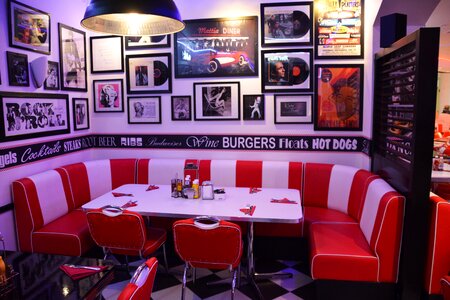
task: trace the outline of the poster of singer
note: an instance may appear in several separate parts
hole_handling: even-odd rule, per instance
[[[20,93],[14,93],[0,92],[0,111],[2,120],[0,128],[0,140],[5,141],[18,140],[66,133],[70,133],[68,99],[68,94]]]
[[[315,65],[316,80],[315,85],[316,89],[315,102],[315,123],[314,130],[329,130],[352,131],[358,131],[362,129],[363,95],[363,64],[353,64],[349,65]]]
[[[189,20],[185,20],[186,28],[175,35],[175,78],[219,77],[236,76],[258,76],[258,39],[257,16],[251,17],[242,17],[230,19],[211,19]]]
[[[316,49],[315,54],[315,58],[325,59],[346,58],[363,58],[364,54],[364,47],[363,0],[323,0],[320,5],[316,5],[315,24],[316,25],[315,44]]]

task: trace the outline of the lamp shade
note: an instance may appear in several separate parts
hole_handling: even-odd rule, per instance
[[[91,0],[87,8],[81,24],[86,29],[98,32],[128,36],[136,36],[147,35],[151,36],[168,34],[178,32],[184,29],[185,25],[173,0]]]

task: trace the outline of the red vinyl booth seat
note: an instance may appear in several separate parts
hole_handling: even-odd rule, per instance
[[[153,257],[148,259],[145,263],[139,266],[129,283],[125,287],[117,299],[120,300],[134,300],[151,299],[151,294],[158,265],[157,258]]]
[[[432,193],[430,195],[430,219],[428,247],[424,286],[426,292],[430,295],[442,294],[440,279],[449,274],[450,270],[450,202]]]

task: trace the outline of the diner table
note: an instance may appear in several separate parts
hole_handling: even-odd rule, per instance
[[[450,164],[444,163],[444,169],[440,171],[438,171],[432,170],[431,178],[431,182],[434,183],[449,183],[450,181]]]
[[[191,218],[199,216],[214,216],[223,220],[247,222],[248,226],[247,239],[248,239],[247,252],[248,265],[247,274],[248,279],[258,292],[261,298],[263,298],[254,280],[278,275],[285,276],[292,276],[292,274],[286,273],[261,274],[255,272],[253,252],[254,222],[277,223],[299,223],[303,217],[299,190],[294,189],[280,188],[263,188],[221,187],[225,192],[224,196],[215,193],[215,199],[211,200],[178,198],[171,197],[171,185],[150,186],[145,184],[125,184],[83,205],[82,209],[87,210],[101,208],[109,205],[121,207],[135,200],[135,206],[128,206],[127,210],[137,212],[144,216],[152,216],[176,218]],[[217,199],[220,195],[223,199]]]

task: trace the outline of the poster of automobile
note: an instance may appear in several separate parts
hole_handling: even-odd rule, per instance
[[[185,20],[186,28],[175,35],[175,78],[219,77],[236,76],[258,76],[258,21],[256,16],[228,19],[211,19]]]
[[[323,0],[321,4],[316,6],[316,49],[315,54],[316,58],[320,58],[324,59],[331,58],[363,58],[364,51],[363,42],[364,44],[363,27],[363,0]]]

